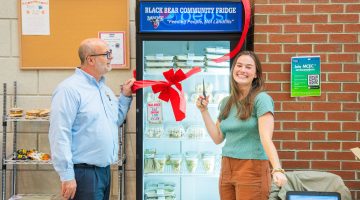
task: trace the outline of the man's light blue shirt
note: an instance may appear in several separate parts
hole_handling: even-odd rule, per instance
[[[117,161],[118,159],[118,129],[125,119],[133,97],[128,97],[121,95],[118,99],[114,94],[110,88],[106,86],[104,77],[102,77],[98,83],[95,78],[83,71],[77,68],[74,74],[59,84],[53,93],[51,107],[49,137],[53,166],[60,176],[61,181],[70,180],[75,178],[73,164],[85,163],[101,167],[105,167]]]

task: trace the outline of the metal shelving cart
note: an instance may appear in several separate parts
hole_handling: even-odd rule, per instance
[[[24,117],[9,117],[7,114],[7,84],[3,82],[3,112],[2,121],[3,129],[2,152],[2,200],[6,200],[6,174],[8,166],[12,165],[11,187],[11,191],[10,200],[20,199],[22,197],[29,197],[43,199],[45,198],[55,200],[62,199],[59,195],[53,194],[17,194],[16,188],[17,188],[16,178],[17,176],[17,165],[52,165],[51,160],[40,161],[36,160],[13,160],[13,154],[9,155],[6,155],[7,134],[7,129],[8,123],[12,123],[13,127],[13,139],[12,152],[16,152],[17,146],[17,135],[18,131],[17,129],[18,123],[23,122],[49,122],[48,118],[27,119]],[[125,145],[125,121],[119,129],[119,161],[114,165],[117,165],[118,173],[119,192],[118,197],[119,200],[125,200],[125,166],[126,162]],[[13,104],[15,108],[17,104],[17,83],[15,80],[14,85],[14,89]]]

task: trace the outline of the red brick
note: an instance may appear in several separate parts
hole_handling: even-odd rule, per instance
[[[337,140],[335,141],[342,140],[346,140],[351,141],[356,140],[356,133],[354,132],[331,132],[329,133],[328,134],[328,140]]]
[[[342,127],[343,130],[346,131],[359,131],[360,129],[360,122],[343,122]]]
[[[360,83],[344,83],[343,86],[343,91],[351,92],[350,91],[356,92],[360,92]]]
[[[280,91],[281,89],[281,83],[265,83],[265,89],[268,91]]]
[[[342,149],[345,150],[350,150],[351,148],[360,147],[360,142],[342,142]]]
[[[258,52],[277,53],[280,53],[282,50],[282,46],[279,44],[257,44],[255,47],[255,51]]]
[[[313,122],[312,126],[312,130],[316,130],[331,131],[339,131],[341,127],[340,124],[341,126],[340,122]]]
[[[295,158],[295,152],[291,151],[278,151],[278,155],[281,160],[288,159],[294,160]]]
[[[305,5],[299,4],[297,5],[285,5],[285,13],[289,14],[290,13],[297,13],[295,14],[299,13],[300,10],[302,14],[305,13],[313,13],[314,11],[314,5]]]
[[[284,32],[287,33],[311,33],[313,32],[313,28],[312,25],[301,24],[297,25],[299,24],[287,24],[285,25],[284,26]]]
[[[329,60],[329,62],[356,62],[357,58],[356,57],[356,53],[352,54],[341,54],[337,53],[339,54],[328,54]]]
[[[275,120],[280,120],[278,121],[287,120],[294,121],[295,119],[295,112],[275,112]]]
[[[343,24],[315,24],[315,32],[319,33],[322,32],[328,33],[333,32],[337,33],[338,32],[343,32]]]
[[[349,152],[327,152],[327,157],[326,155],[327,160],[354,160],[354,154],[352,152],[348,151]]]
[[[297,35],[295,34],[270,34],[269,37],[269,42],[272,43],[292,43],[297,42]]]
[[[324,102],[314,102],[313,105],[312,110],[315,111],[340,111],[341,109],[341,105],[340,103]]]
[[[342,111],[340,112],[329,112],[327,113],[328,117],[328,120],[335,121],[355,121],[356,119],[356,113],[354,112],[346,112]],[[341,96],[340,94],[339,96]]]
[[[321,67],[321,71],[324,72],[341,72],[342,70],[342,64],[340,63],[329,63],[331,64],[322,63]]]
[[[342,50],[342,45],[340,44],[315,44],[314,46],[315,50],[313,51],[318,52],[341,52]]]
[[[310,123],[308,122],[283,122],[283,130],[309,130],[310,128]]]
[[[354,34],[356,33],[352,34],[330,34],[330,35],[329,41],[332,43],[353,43],[358,41],[358,34]]]
[[[328,100],[331,101],[357,101],[357,94],[355,93],[343,93],[340,95],[337,93],[328,93]]]
[[[344,6],[341,4],[331,4],[327,5],[316,5],[315,8],[315,13],[342,13],[344,10]]]
[[[298,132],[297,135],[298,140],[325,140],[325,133],[323,132]]]
[[[328,80],[332,82],[356,82],[357,80],[357,74],[353,73],[329,73],[328,76]]]
[[[267,15],[263,15],[255,14],[254,18],[255,24],[268,24],[268,17]]]
[[[283,5],[256,5],[255,9],[257,13],[268,14],[283,14],[284,12]]]
[[[313,101],[311,102],[320,101],[326,101],[326,95],[322,94],[321,96],[316,96],[302,97],[298,97],[296,98],[300,101]]]
[[[332,3],[359,3],[359,0],[331,0]]]
[[[284,24],[297,23],[297,16],[295,15],[270,15],[269,18],[269,23],[272,24]]]
[[[340,142],[313,142],[312,145],[312,150],[340,150]]]
[[[312,45],[310,44],[285,44],[284,47],[284,51],[289,53],[290,52],[312,52]]]
[[[299,160],[324,160],[325,158],[325,152],[315,151],[300,151],[296,153],[296,158]]]
[[[266,25],[260,24],[255,26],[255,32],[258,33],[278,33],[282,32],[282,27],[278,25]]]
[[[297,115],[297,120],[304,121],[314,121],[325,120],[325,113],[323,112],[298,112]]]
[[[344,72],[360,72],[360,64],[344,64]]]
[[[333,173],[339,176],[344,180],[350,180],[355,179],[355,172],[353,171],[330,171],[328,172]]]
[[[360,4],[349,4],[345,5],[345,12],[348,13],[360,13]]]
[[[326,42],[328,38],[328,34],[301,34],[299,40],[300,43],[315,42]]]
[[[360,190],[360,181],[344,181],[345,185],[351,190]]]
[[[311,103],[305,102],[283,102],[282,104],[282,108],[285,112],[286,111],[292,110],[290,111],[296,110],[301,111],[306,110],[310,110],[311,108]]]
[[[294,140],[295,138],[295,133],[293,132],[276,131],[275,131],[273,135],[273,140]]]
[[[359,52],[360,48],[360,44],[344,44],[344,51],[347,52]]]
[[[341,83],[322,83],[322,90],[327,91],[339,92],[341,88]]]
[[[309,169],[310,165],[310,162],[308,161],[282,161],[282,167],[287,170],[292,169]]]
[[[333,170],[340,169],[340,164],[342,164],[338,161],[311,161],[312,170],[313,169],[324,169],[331,170],[329,169]]]
[[[258,45],[256,44],[259,43],[267,43],[268,41],[267,34],[261,34],[257,33],[254,35],[254,39],[255,43],[254,46]]]
[[[268,75],[268,79],[270,79],[274,81],[287,81],[289,78],[289,73],[269,73]]]
[[[334,23],[358,23],[359,21],[359,15],[357,14],[332,14],[331,17],[331,22]]]
[[[345,32],[349,33],[352,32],[356,32],[354,33],[360,32],[360,24],[356,23],[357,24],[345,24]]]
[[[316,4],[324,3],[328,3],[331,1],[329,0],[300,0],[300,3],[318,3]]]
[[[291,61],[291,57],[295,55],[293,54],[269,54],[269,62],[287,62],[287,63]],[[290,75],[289,77],[288,75],[288,78],[285,80],[289,80]]]
[[[300,15],[300,23],[327,23],[328,21],[328,15],[319,15],[315,14],[313,15]]]
[[[348,161],[342,162],[342,169],[345,170],[356,170],[360,169],[360,163],[359,161],[355,161],[356,160],[352,161]]]
[[[281,92],[279,93],[269,93],[275,102],[276,101],[291,101],[292,99],[289,94],[290,93],[285,93]]]
[[[280,3],[284,4],[289,3],[299,3],[299,0],[269,0],[269,3],[272,4],[276,4]]]

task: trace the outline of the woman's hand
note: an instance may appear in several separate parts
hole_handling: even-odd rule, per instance
[[[201,111],[199,112],[203,112],[207,110],[207,107],[209,103],[209,97],[204,98],[201,94],[201,96],[199,96],[196,102],[196,104],[197,108]]]
[[[275,172],[272,174],[274,183],[279,187],[280,187],[284,186],[287,182],[287,179],[284,173],[280,172]]]

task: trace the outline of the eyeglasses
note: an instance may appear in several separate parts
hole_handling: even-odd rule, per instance
[[[112,55],[112,49],[108,50],[110,51],[106,51],[106,53],[100,54],[93,54],[88,56],[105,56],[106,54],[107,59],[110,59]]]

